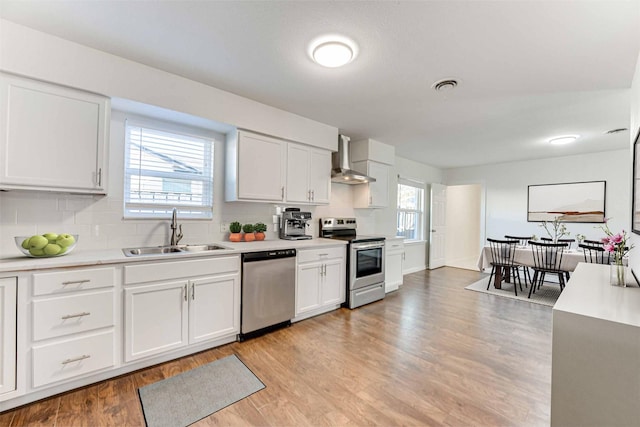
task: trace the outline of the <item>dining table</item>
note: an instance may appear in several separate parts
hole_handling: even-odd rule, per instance
[[[582,249],[564,249],[560,269],[571,272],[575,270],[579,262],[585,262],[584,254]],[[534,267],[534,258],[531,246],[516,246],[514,257],[514,263],[527,267]],[[480,271],[483,271],[487,268],[491,268],[492,256],[490,246],[486,245],[481,252],[477,264]],[[504,273],[500,267],[496,272],[494,282],[494,287],[501,290],[501,284],[503,280],[503,274],[508,281],[508,271]]]

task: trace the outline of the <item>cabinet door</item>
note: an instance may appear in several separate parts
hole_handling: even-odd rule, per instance
[[[321,303],[321,297],[320,280],[321,264],[314,263],[312,264],[304,264],[298,266],[297,284],[296,291],[296,316],[300,314],[320,307]]]
[[[16,297],[16,278],[1,278],[0,281],[0,321],[0,394],[15,390],[16,386],[16,306],[17,302]]]
[[[331,184],[331,152],[324,150],[314,150],[311,151],[308,173],[309,175],[309,188],[311,192],[311,204],[329,204],[330,200]]]
[[[374,162],[369,162],[368,169],[369,175],[376,178],[376,182],[368,183],[370,194],[370,207],[387,207],[389,203],[388,198],[389,170],[389,166]]]
[[[238,150],[238,198],[248,200],[271,201],[284,201],[284,179],[286,155],[286,142],[278,139],[257,135],[243,131],[239,131]]]
[[[345,295],[346,291],[345,286],[345,279],[344,260],[340,259],[336,260],[331,260],[324,263],[322,274],[322,304],[342,304],[345,300]]]
[[[389,250],[386,254],[385,265],[385,292],[397,290],[403,281],[403,275],[402,271],[403,261],[403,251],[393,251]]]
[[[189,326],[189,342],[194,343],[239,333],[239,321],[240,293],[239,276],[235,274],[203,278],[190,281]]]
[[[286,198],[288,202],[306,203],[310,203],[309,174],[309,165],[311,152],[309,148],[298,144],[288,143],[287,170],[287,175]]]
[[[104,169],[110,109],[106,97],[73,89],[0,73],[0,129],[4,130],[0,138],[0,157],[7,160],[0,162],[0,188],[8,188],[97,193],[106,193],[106,173]]]
[[[188,284],[187,280],[183,280],[146,286],[138,286],[125,289],[125,360],[130,361],[157,354],[187,345],[188,340],[188,318],[187,314],[188,306]]]

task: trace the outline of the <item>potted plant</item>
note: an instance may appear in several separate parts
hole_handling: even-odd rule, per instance
[[[265,239],[265,231],[267,230],[267,226],[263,223],[259,222],[254,225],[255,237],[256,240],[261,241]]]
[[[241,227],[244,232],[244,240],[248,242],[253,241],[255,240],[254,229],[254,225],[252,224],[245,224]]]
[[[230,230],[229,240],[233,242],[238,242],[242,240],[242,237],[240,233],[242,229],[242,225],[239,222],[235,221],[229,224],[229,232]]]

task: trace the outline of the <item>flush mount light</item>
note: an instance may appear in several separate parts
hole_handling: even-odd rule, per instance
[[[312,60],[320,65],[330,68],[335,68],[343,66],[354,60],[357,54],[357,49],[355,43],[346,37],[337,35],[328,35],[316,39],[309,45],[309,54]]]
[[[571,143],[575,141],[579,136],[580,135],[562,135],[564,136],[560,136],[549,139],[548,142],[553,145],[562,145]]]

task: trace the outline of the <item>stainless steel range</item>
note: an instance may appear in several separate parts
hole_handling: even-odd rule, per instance
[[[352,309],[384,298],[385,294],[385,238],[378,236],[365,236],[356,234],[357,224],[355,218],[320,218],[320,237],[344,240],[349,242],[347,253],[347,300],[345,305]]]

